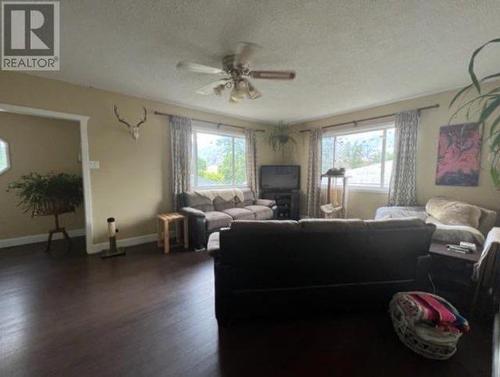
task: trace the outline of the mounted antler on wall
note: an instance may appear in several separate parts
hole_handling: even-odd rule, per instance
[[[143,107],[144,114],[143,119],[136,124],[137,125],[132,125],[128,122],[120,117],[117,106],[115,104],[114,107],[114,113],[119,122],[127,126],[130,134],[131,134],[135,141],[139,138],[139,128],[142,124],[146,122],[147,118],[147,111],[145,107]]]

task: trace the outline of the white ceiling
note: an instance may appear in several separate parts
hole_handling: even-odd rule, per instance
[[[499,36],[500,0],[332,0],[317,1],[291,0],[260,1],[256,0],[142,0],[61,0],[61,72],[39,74],[43,76],[199,109],[267,122],[292,122],[320,117],[458,87],[467,82],[467,63],[472,51],[485,41]],[[252,66],[256,69],[295,69],[298,77],[292,82],[253,80],[264,96],[260,99],[235,105],[227,102],[227,97],[207,97],[196,94],[194,90],[213,81],[211,76],[177,71],[175,67],[179,60],[188,60],[220,67],[220,57],[231,52],[238,41],[252,41],[265,47],[255,58]],[[499,45],[487,51],[478,63],[479,72],[488,73],[498,71],[500,59]]]

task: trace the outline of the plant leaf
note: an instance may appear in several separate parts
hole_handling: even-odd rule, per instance
[[[449,119],[449,123],[453,120],[460,111],[466,107],[471,105],[475,102],[480,100],[481,101],[484,99],[493,97],[497,97],[500,95],[488,94],[483,94],[485,95],[480,95],[468,101],[464,104],[459,107],[450,117]]]
[[[496,38],[487,42],[475,50],[472,55],[469,64],[468,70],[473,84],[478,92],[479,93],[481,93],[481,87],[474,70],[475,60],[480,51],[488,45],[492,43],[496,43],[500,42],[500,38]]]
[[[454,103],[458,100],[458,98],[464,94],[474,86],[475,85],[471,84],[461,89],[454,97],[450,102],[449,107],[450,108],[452,107]],[[493,78],[500,77],[500,72],[490,75],[489,75],[481,79],[480,82],[481,83],[488,80]]]
[[[499,115],[492,124],[490,130],[490,137],[492,137],[496,130],[496,129],[500,123],[500,115]]]
[[[478,121],[481,124],[486,122],[486,121],[493,112],[499,107],[500,107],[500,96],[498,96],[498,97],[494,99],[486,105],[485,103],[485,106],[481,112],[480,117]]]

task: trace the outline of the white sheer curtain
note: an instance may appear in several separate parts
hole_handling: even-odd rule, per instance
[[[170,116],[170,128],[171,150],[172,172],[171,171],[172,193],[173,196],[172,201],[174,210],[179,210],[179,205],[178,200],[181,193],[191,190],[191,169],[192,147],[192,130],[191,119],[177,116]]]
[[[246,154],[246,170],[247,184],[257,197],[258,193],[257,171],[256,152],[256,134],[255,130],[251,129],[245,129]]]
[[[418,131],[420,119],[420,115],[418,110],[414,110],[398,113],[395,120],[395,136],[394,159],[389,191],[389,205],[394,206],[414,206],[417,204],[416,195],[416,158]]]
[[[309,145],[308,166],[307,189],[307,215],[312,218],[319,217],[320,213],[321,182],[321,153],[322,129],[312,129],[309,135]]]

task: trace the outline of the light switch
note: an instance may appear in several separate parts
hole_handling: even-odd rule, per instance
[[[89,168],[94,170],[96,169],[100,169],[100,161],[89,161]]]

